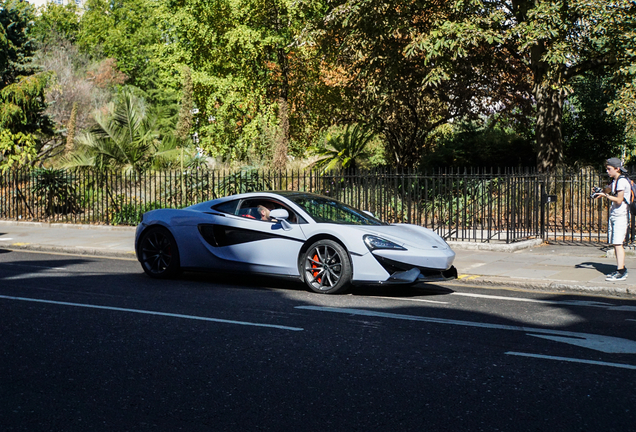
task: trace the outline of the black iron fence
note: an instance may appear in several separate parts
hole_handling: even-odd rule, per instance
[[[0,173],[0,219],[97,224],[136,225],[144,212],[158,208],[181,208],[206,200],[247,191],[290,190],[314,192],[332,197],[364,210],[369,210],[386,222],[404,222],[429,227],[447,239],[482,242],[497,241],[513,242],[530,238],[542,238],[553,241],[586,242],[604,242],[606,237],[608,209],[605,200],[590,200],[591,187],[606,184],[606,175],[594,171],[562,172],[550,174],[540,174],[532,170],[439,170],[430,173],[398,172],[385,170],[321,174],[314,171],[284,171],[246,170],[233,172],[206,171],[126,173],[110,171],[31,169]]]

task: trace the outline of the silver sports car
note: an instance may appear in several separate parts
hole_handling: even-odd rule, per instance
[[[429,229],[409,224],[387,224],[364,212],[327,197],[309,193],[283,191],[239,194],[204,202],[182,209],[160,209],[145,213],[136,231],[136,254],[144,270],[150,277],[163,278],[174,276],[182,269],[245,272],[295,278],[304,281],[311,290],[320,293],[341,293],[352,284],[408,284],[455,279],[458,271],[452,265],[455,254],[441,237]]]

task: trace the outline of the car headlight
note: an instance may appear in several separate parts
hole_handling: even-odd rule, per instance
[[[363,240],[366,245],[371,251],[379,249],[403,250],[407,250],[405,248],[395,243],[380,237],[372,235],[364,235]]]

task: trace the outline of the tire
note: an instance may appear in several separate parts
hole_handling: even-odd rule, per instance
[[[348,289],[352,275],[352,268],[347,251],[338,243],[332,240],[325,239],[318,241],[310,246],[304,255],[302,264],[304,280],[309,289],[317,293],[330,294],[341,293]]]
[[[153,278],[164,279],[176,276],[180,270],[180,263],[179,254],[176,242],[173,236],[167,229],[160,227],[153,227],[144,232],[140,240],[138,257],[144,271],[149,276]]]

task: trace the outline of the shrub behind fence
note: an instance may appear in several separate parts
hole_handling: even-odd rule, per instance
[[[485,242],[493,240],[510,242],[539,236],[554,241],[596,242],[605,240],[607,208],[601,200],[591,201],[589,197],[591,186],[604,184],[604,177],[594,172],[539,174],[532,170],[439,170],[429,173],[401,172],[383,170],[321,174],[315,171],[278,171],[256,170],[230,172],[197,170],[182,172],[171,171],[136,173],[106,171],[34,169],[8,171],[0,175],[0,218],[16,220],[122,225],[136,225],[144,212],[158,208],[182,208],[202,201],[238,193],[256,191],[291,190],[312,192],[332,197],[358,208],[370,211],[384,221],[418,224],[434,230],[447,239]],[[547,202],[546,196],[555,196],[557,201]]]

